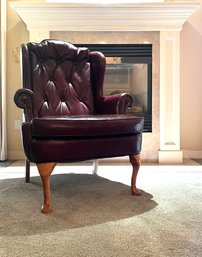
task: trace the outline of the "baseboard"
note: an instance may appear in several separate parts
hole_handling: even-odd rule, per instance
[[[202,150],[191,150],[183,149],[181,150],[183,153],[183,159],[187,159],[202,158]],[[22,151],[8,151],[8,158],[6,159],[13,160],[24,160],[25,158],[24,152]],[[128,155],[123,157],[110,158],[102,159],[102,162],[113,162],[118,163],[116,162],[123,163],[128,163],[129,161]],[[143,159],[142,161],[144,162],[148,162]]]
[[[24,152],[22,151],[8,151],[8,156],[7,154],[8,158],[6,159],[11,160],[24,160],[25,158]]]
[[[185,159],[198,159],[202,158],[202,150],[192,150],[182,149],[183,153],[184,160]]]
[[[171,150],[173,151],[159,151],[159,163],[162,164],[179,164],[183,163],[183,155],[182,151],[175,151]]]

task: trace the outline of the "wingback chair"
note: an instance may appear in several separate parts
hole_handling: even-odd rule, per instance
[[[89,160],[96,160],[102,158],[124,156],[128,155],[133,168],[132,170],[131,189],[133,195],[140,195],[140,191],[136,188],[136,180],[138,171],[140,164],[140,155],[142,139],[143,118],[130,115],[126,113],[127,109],[132,106],[132,99],[130,95],[124,93],[108,96],[103,96],[103,83],[106,63],[104,55],[99,52],[91,52],[86,48],[78,48],[68,42],[57,40],[44,40],[40,43],[33,43],[23,44],[21,47],[22,88],[16,91],[14,98],[16,105],[24,110],[24,120],[22,124],[22,135],[24,150],[26,157],[26,182],[29,182],[29,172],[30,162],[36,163],[43,184],[44,198],[44,202],[41,208],[41,213],[47,213],[51,211],[50,176],[56,164]]]

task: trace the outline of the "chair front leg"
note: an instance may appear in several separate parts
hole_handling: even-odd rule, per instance
[[[41,164],[37,164],[37,167],[42,180],[43,185],[44,197],[44,203],[41,208],[41,212],[45,214],[51,212],[51,200],[50,183],[50,176],[56,164],[57,163],[39,163]]]
[[[141,194],[141,192],[137,189],[136,184],[137,176],[141,162],[140,160],[140,156],[139,154],[137,155],[133,155],[129,156],[130,161],[132,165],[133,169],[131,181],[131,189],[132,195],[140,196]]]

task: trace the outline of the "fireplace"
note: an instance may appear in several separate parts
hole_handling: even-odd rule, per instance
[[[152,133],[143,133],[143,143],[141,155],[143,161],[158,161],[161,163],[181,163],[183,159],[183,155],[180,146],[180,32],[184,23],[198,7],[200,3],[196,1],[179,1],[166,1],[159,3],[123,3],[100,5],[102,4],[89,4],[85,3],[75,4],[71,3],[67,4],[63,3],[59,4],[39,2],[35,3],[20,1],[10,3],[10,4],[26,25],[29,32],[29,41],[39,42],[45,38],[61,39],[66,40],[74,44],[90,43],[100,44],[104,42],[108,44],[142,44],[145,42],[151,42],[152,46]],[[124,72],[124,80],[129,82],[124,86],[127,88],[130,81],[128,74],[129,72],[127,68]],[[107,78],[105,82],[110,88],[110,82],[111,78]],[[113,63],[116,59],[111,58],[117,56],[108,56]],[[112,72],[109,66],[109,75]],[[121,85],[119,79],[117,86]]]
[[[133,104],[132,108],[127,111],[137,116],[143,116],[145,120],[144,127],[144,132],[152,132],[152,44],[76,44],[76,46],[81,47],[86,47],[90,49],[90,51],[99,51],[103,53],[106,57],[106,70],[104,84],[104,95],[110,95],[123,92],[128,93],[132,96],[133,100]]]

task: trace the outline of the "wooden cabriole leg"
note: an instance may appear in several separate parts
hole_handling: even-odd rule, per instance
[[[137,189],[136,184],[137,176],[141,162],[140,160],[140,156],[139,154],[137,155],[133,155],[129,156],[130,161],[132,165],[133,169],[131,181],[131,189],[132,195],[140,196],[141,194],[141,192]]]
[[[30,182],[30,163],[26,158],[25,160],[25,182],[28,183]]]
[[[50,176],[56,164],[57,163],[40,163],[36,164],[40,175],[42,180],[43,185],[44,197],[44,203],[41,208],[41,212],[45,214],[51,212],[51,201],[50,184]]]

